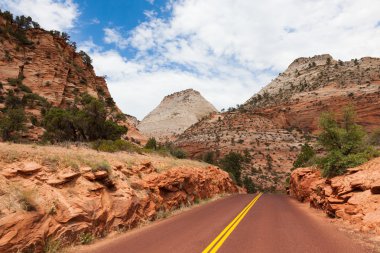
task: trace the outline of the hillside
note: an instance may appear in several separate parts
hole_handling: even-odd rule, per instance
[[[43,114],[51,107],[68,108],[83,106],[81,97],[86,94],[105,102],[108,113],[108,118],[128,127],[130,132],[126,135],[131,139],[143,140],[144,138],[133,125],[128,122],[114,102],[110,94],[104,77],[97,77],[91,64],[91,58],[83,51],[77,52],[75,42],[70,42],[68,34],[55,31],[46,31],[29,18],[23,17],[13,18],[10,13],[4,12],[0,16],[0,108],[3,112],[7,109],[13,107],[23,107],[27,120],[27,129],[23,134],[22,138],[36,141],[40,139],[44,131],[41,123]]]
[[[379,115],[380,107],[380,59],[367,57],[362,59],[345,62],[332,59],[328,54],[309,58],[300,58],[294,61],[285,72],[281,74],[267,86],[237,109],[211,116],[192,126],[176,139],[176,145],[185,150],[194,157],[202,159],[209,151],[214,151],[214,160],[218,160],[231,151],[239,152],[247,158],[244,165],[245,170],[244,174],[250,176],[254,182],[266,188],[272,189],[276,188],[280,189],[284,187],[283,181],[289,172],[302,143],[311,138],[318,128],[318,120],[321,113],[325,111],[339,111],[346,105],[353,105],[357,113],[358,123],[368,131],[372,131],[380,126],[380,119]]]
[[[162,141],[171,140],[177,135],[182,133],[190,126],[209,114],[217,111],[214,106],[207,101],[199,92],[192,89],[188,89],[186,90],[174,93],[165,97],[157,107],[151,112],[139,123],[138,128],[142,133],[150,137],[154,137]]]

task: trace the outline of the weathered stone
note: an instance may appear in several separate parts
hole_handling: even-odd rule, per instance
[[[95,177],[96,180],[103,179],[108,177],[108,172],[104,170],[99,170],[101,171],[97,171],[93,173]]]
[[[359,231],[363,227],[364,231],[371,227],[377,228],[380,224],[380,195],[378,191],[380,188],[380,158],[376,158],[366,163],[351,170],[356,173],[350,172],[346,174],[329,179],[331,185],[326,184],[327,182],[320,179],[320,174],[316,171],[313,172],[310,168],[302,168],[294,170],[291,175],[290,186],[291,194],[299,200],[309,199],[311,207],[323,209],[329,216],[341,218],[348,221],[356,226]],[[372,230],[380,234],[380,230]]]
[[[81,175],[83,176],[83,177],[90,181],[94,181],[96,178],[93,172],[88,172]]]
[[[41,170],[42,166],[41,165],[34,162],[26,162],[28,163],[23,163],[17,170],[19,173],[29,175],[36,173]]]

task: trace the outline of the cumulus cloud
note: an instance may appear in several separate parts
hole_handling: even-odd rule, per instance
[[[117,29],[113,28],[104,28],[103,30],[105,34],[104,41],[109,44],[115,44],[118,48],[123,49],[127,47],[128,43],[127,39],[124,38]]]
[[[379,22],[380,2],[375,0],[260,0],[256,1],[236,0],[183,0],[170,2],[167,7],[168,17],[162,18],[152,15],[124,37],[119,33],[105,33],[105,39],[121,48],[122,45],[136,52],[131,58],[124,58],[116,51],[91,50],[97,72],[108,75],[110,90],[123,110],[141,118],[156,106],[165,94],[191,87],[197,89],[209,100],[220,109],[242,103],[282,71],[296,58],[303,56],[312,56],[317,54],[330,53],[333,57],[345,60],[367,56],[380,56],[380,33]],[[112,56],[116,61],[106,60]]]
[[[0,0],[0,8],[4,10],[8,10],[17,15],[21,15],[30,16],[36,21],[44,28],[48,30],[56,30],[65,31],[69,30],[73,28],[76,20],[80,14],[78,7],[72,0]]]

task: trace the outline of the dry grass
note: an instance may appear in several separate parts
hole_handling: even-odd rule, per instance
[[[80,167],[89,166],[87,167],[95,168],[100,164],[107,163],[111,165],[118,163],[124,164],[128,167],[140,164],[148,161],[152,162],[153,166],[157,168],[158,172],[164,171],[174,167],[205,167],[210,166],[206,163],[195,161],[182,159],[178,159],[170,157],[163,157],[156,154],[137,154],[125,152],[110,153],[104,152],[100,152],[84,147],[66,144],[66,147],[58,146],[45,146],[21,144],[0,143],[0,165],[5,165],[11,163],[23,161],[34,161],[47,167],[53,172],[63,168],[70,168],[74,171],[78,171]]]
[[[0,210],[6,211],[11,213],[19,211],[34,211],[38,205],[38,196],[37,189],[31,189],[27,187],[15,183],[5,184],[1,183],[0,190],[1,194],[0,195]]]

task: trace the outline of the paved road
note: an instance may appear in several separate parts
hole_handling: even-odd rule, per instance
[[[288,196],[264,194],[252,205],[255,195],[236,195],[201,206],[152,225],[127,234],[114,240],[102,242],[89,248],[87,252],[96,253],[180,253],[214,252],[227,253],[251,252],[266,253],[357,253],[366,252],[360,247],[330,224],[322,222],[312,217],[297,205]],[[214,240],[216,242],[209,249],[205,250]],[[221,235],[219,241],[214,239]],[[251,208],[246,208],[251,202]],[[215,245],[220,245],[218,249]]]

